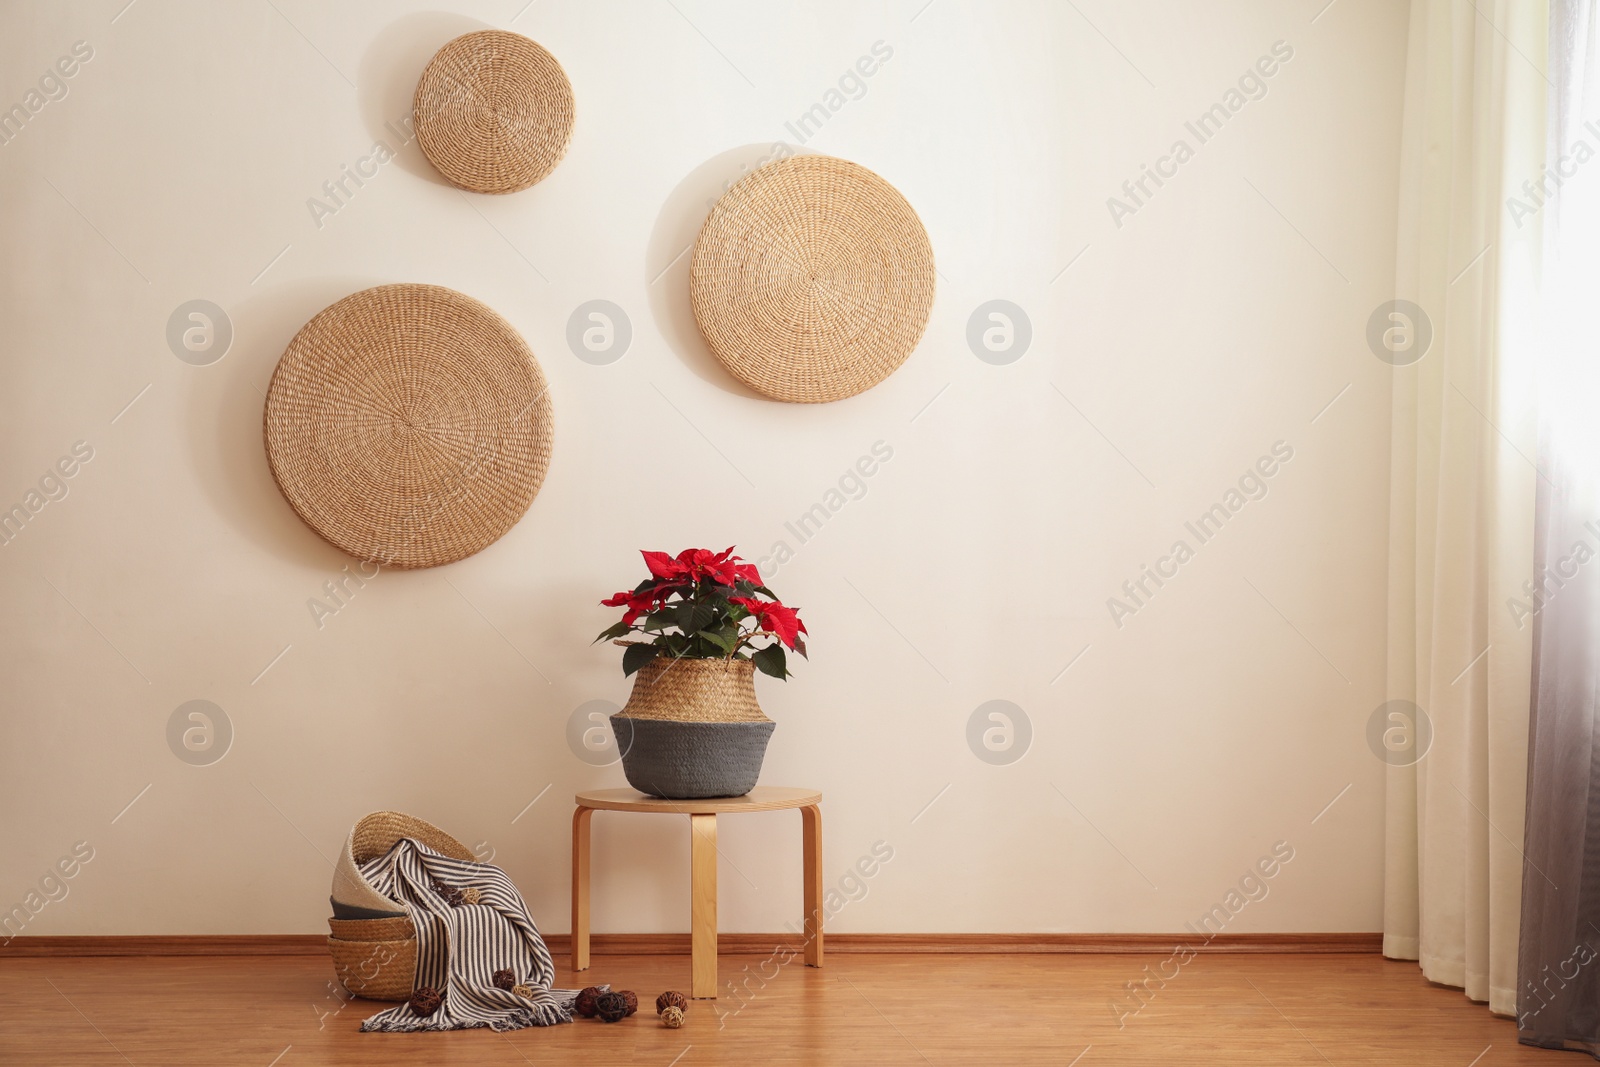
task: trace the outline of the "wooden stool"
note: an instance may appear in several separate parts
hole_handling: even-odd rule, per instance
[[[688,814],[690,822],[691,863],[692,997],[704,999],[717,997],[717,815],[799,808],[802,816],[805,961],[808,966],[823,966],[821,835],[820,791],[760,785],[744,796],[698,800],[667,800],[646,795],[632,789],[605,789],[576,794],[573,832],[571,961],[575,972],[590,967],[590,823],[594,810]]]

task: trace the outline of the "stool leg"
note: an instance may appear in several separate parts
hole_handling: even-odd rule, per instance
[[[590,965],[590,838],[591,820],[594,809],[579,806],[574,813],[572,837],[572,893],[571,964],[574,971],[587,970]]]
[[[717,995],[718,971],[717,946],[717,835],[716,818],[714,814],[690,814],[691,842],[691,902],[692,997],[715,999]]]
[[[823,967],[823,916],[822,819],[819,805],[801,807],[803,838],[803,887],[805,947],[805,964],[814,967]]]

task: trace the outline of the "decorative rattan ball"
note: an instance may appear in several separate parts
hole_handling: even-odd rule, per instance
[[[414,102],[415,128],[422,151],[446,179],[457,186],[482,193],[509,193],[531,186],[549,174],[565,154],[571,139],[575,113],[573,88],[559,62],[545,48],[525,37],[498,29],[468,33],[449,42],[432,58],[418,83]]]
[[[469,905],[475,905],[480,903],[481,899],[481,892],[478,887],[470,886],[461,891],[462,902]]]
[[[582,988],[577,997],[575,1003],[575,1010],[581,1017],[592,1018],[596,1016],[596,1002],[602,991],[596,986]]]
[[[883,381],[907,359],[925,331],[934,297],[936,276],[933,252],[925,228],[906,199],[882,177],[850,161],[807,154],[769,163],[737,182],[713,207],[694,246],[689,277],[693,315],[709,348],[736,378],[763,395],[783,401],[817,403],[851,397]]]
[[[512,971],[508,969],[501,969],[494,972],[492,978],[492,984],[497,988],[504,990],[511,990],[516,983],[515,977]]]
[[[656,1001],[656,1009],[659,1015],[669,1007],[676,1007],[684,1010],[688,1005],[688,1000],[681,992],[670,990],[659,995]]]
[[[461,293],[431,285],[395,284],[359,291],[323,309],[298,332],[279,361],[269,387],[265,411],[266,452],[275,481],[294,510],[320,536],[356,558],[382,569],[434,567],[470,556],[502,537],[528,510],[546,474],[553,438],[553,414],[545,379],[527,343],[505,319],[484,304]]]
[[[608,992],[597,997],[595,1003],[596,1014],[603,1022],[612,1023],[620,1021],[629,1014],[626,999],[620,992]]]
[[[522,983],[518,983],[512,987],[511,991],[517,996],[528,999],[532,999],[535,993],[534,988],[530,985]]]
[[[685,1013],[683,1009],[675,1005],[668,1005],[660,1014],[662,1023],[665,1027],[674,1029],[683,1027],[685,1020]]]
[[[624,999],[626,1004],[627,1010],[626,1014],[630,1016],[636,1013],[638,1006],[638,996],[634,991],[628,990],[624,990],[620,992]]]
[[[409,1004],[412,1010],[418,1014],[426,1016],[434,1014],[440,1007],[442,1003],[442,998],[439,992],[427,985],[416,989],[410,997]]]

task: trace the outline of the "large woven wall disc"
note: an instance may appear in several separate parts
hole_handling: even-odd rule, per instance
[[[566,153],[574,123],[574,91],[559,62],[537,42],[513,33],[489,29],[460,36],[447,44],[431,59],[418,84],[414,105],[416,134],[427,159],[453,184],[479,193],[508,193],[527,188],[547,176]]]
[[[435,567],[476,553],[502,536],[528,509],[546,474],[553,437],[552,409],[544,377],[530,349],[511,325],[485,305],[449,288],[399,283],[353,293],[317,314],[294,337],[274,372],[265,407],[265,445],[273,475],[294,510],[322,537],[355,557],[403,568]]]
[[[820,156],[796,156],[771,163],[738,182],[714,206],[700,232],[692,259],[690,290],[694,315],[708,346],[736,377],[767,397],[796,402],[826,402],[852,396],[876,385],[901,365],[915,347],[926,326],[935,291],[933,250],[918,216],[896,189],[873,172],[846,160]]]

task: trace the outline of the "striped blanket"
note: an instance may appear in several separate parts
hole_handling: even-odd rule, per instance
[[[360,866],[362,876],[383,895],[402,904],[416,926],[418,943],[415,987],[430,986],[441,994],[443,1004],[430,1015],[419,1014],[407,1003],[380,1012],[362,1022],[361,1031],[401,1032],[489,1027],[498,1032],[570,1021],[577,990],[552,990],[555,965],[518,891],[503,871],[493,865],[447,858],[410,839],[402,839],[384,854]],[[531,997],[494,986],[492,976],[498,970],[509,970],[518,984],[531,988]]]

